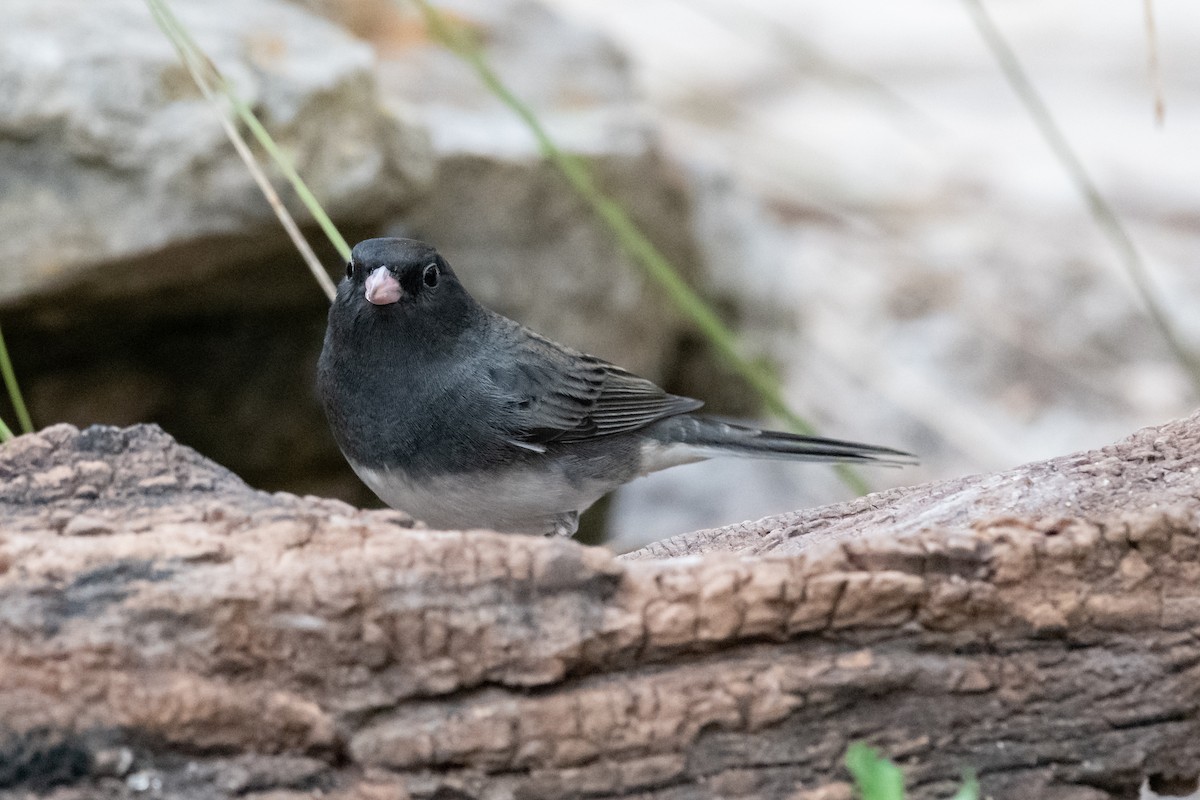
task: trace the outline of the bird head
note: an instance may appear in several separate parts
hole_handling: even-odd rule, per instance
[[[357,296],[373,306],[384,307],[395,305],[426,304],[434,303],[439,295],[453,294],[455,289],[461,290],[456,277],[447,262],[432,246],[416,240],[397,238],[377,238],[363,241],[355,246],[346,267],[346,276],[339,289],[339,295]]]

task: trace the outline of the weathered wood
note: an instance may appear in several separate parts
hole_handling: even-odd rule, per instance
[[[573,798],[849,798],[842,757],[849,742],[864,738],[904,765],[916,798],[949,797],[963,766],[973,766],[993,798],[1132,797],[1144,777],[1192,779],[1200,763],[1200,515],[1200,417],[1137,433],[1118,445],[997,475],[916,487],[729,530],[690,534],[623,559],[569,541],[417,529],[400,513],[359,511],[334,501],[259,493],[154,428],[51,428],[0,448],[0,785],[4,797],[113,798],[140,795],[180,798]]]
[[[651,544],[625,558],[659,558],[727,551],[758,555],[781,555],[797,553],[825,540],[841,540],[884,530],[896,537],[936,528],[967,530],[995,517],[1014,517],[1025,520],[1045,518],[1109,518],[1120,511],[1193,504],[1200,481],[1200,452],[1200,417],[1195,417],[1144,430],[1121,442],[1095,450],[1033,463],[1005,472],[973,476],[880,492],[849,502],[808,509],[723,528],[693,532]]]

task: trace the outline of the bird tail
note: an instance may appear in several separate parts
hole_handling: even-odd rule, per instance
[[[674,451],[674,459],[665,452],[668,461],[678,459],[677,463],[721,456],[730,456],[818,462],[846,462],[898,467],[916,465],[917,458],[910,453],[890,448],[853,442],[760,429],[703,416],[685,415],[663,420],[658,431],[666,451]]]

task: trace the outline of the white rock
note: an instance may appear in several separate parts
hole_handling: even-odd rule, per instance
[[[165,254],[134,278],[115,270],[92,283],[97,294],[121,293],[131,281],[139,286],[196,283],[198,274],[246,253],[228,246],[228,237],[279,237],[279,224],[221,129],[215,110],[205,102],[141,0],[6,0],[0,7],[0,302],[9,305],[29,295],[63,291],[89,272],[117,262]],[[329,23],[279,0],[193,0],[171,3],[185,26],[262,118],[334,219],[377,219],[410,201],[431,179],[432,161],[423,133],[383,111],[376,95],[371,50]],[[171,248],[188,243],[187,265],[174,264]],[[208,250],[195,243],[222,239]]]

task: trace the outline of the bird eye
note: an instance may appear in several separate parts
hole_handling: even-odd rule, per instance
[[[346,277],[353,280],[355,271],[355,264],[351,261],[346,264]]]
[[[437,268],[435,264],[429,264],[424,270],[422,278],[424,285],[429,288],[433,288],[437,285],[439,277]]]

